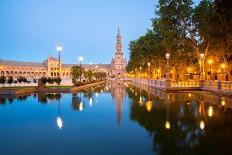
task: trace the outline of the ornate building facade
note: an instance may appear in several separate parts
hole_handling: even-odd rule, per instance
[[[119,78],[123,77],[123,76],[126,72],[126,68],[127,62],[125,58],[124,59],[123,54],[121,40],[121,36],[120,31],[118,28],[117,41],[116,47],[115,54],[114,58],[112,58],[111,67],[112,76],[116,78]]]
[[[41,63],[29,62],[16,61],[6,60],[1,60],[0,63],[0,75],[8,77],[11,76],[15,78],[22,76],[22,77],[33,78],[39,78],[43,76],[52,77],[58,77],[59,75],[59,61],[57,58],[53,57],[47,57],[49,58],[45,60]],[[110,72],[111,69],[110,64],[94,64],[90,65],[86,64],[81,65],[87,70],[87,69],[91,69],[95,71],[108,72]],[[80,65],[78,64],[62,64],[61,62],[61,69],[60,74],[61,72],[61,78],[70,78],[71,68],[75,65]]]

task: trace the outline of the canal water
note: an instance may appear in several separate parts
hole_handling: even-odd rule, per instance
[[[0,96],[0,155],[58,155],[62,154],[67,155],[136,155],[165,154],[211,154],[232,154],[232,103],[231,98],[216,95],[204,92],[175,92],[167,93],[139,85],[133,85],[129,83],[117,83],[113,82],[90,88],[74,94],[33,94],[21,96]]]

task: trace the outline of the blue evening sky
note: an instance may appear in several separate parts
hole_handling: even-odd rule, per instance
[[[84,63],[94,62],[95,63],[110,63],[114,53],[116,41],[117,28],[120,27],[122,36],[123,51],[127,59],[129,54],[128,45],[131,40],[134,40],[145,33],[147,29],[151,27],[151,18],[154,17],[154,10],[158,0],[0,0],[0,58],[5,59],[24,61],[31,61],[40,62],[44,60],[49,56],[58,56],[55,48],[57,43],[61,43],[63,47],[62,58],[63,62],[68,63],[77,63],[79,55],[84,57]]]

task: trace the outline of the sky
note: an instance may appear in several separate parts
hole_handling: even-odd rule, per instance
[[[78,57],[81,56],[84,58],[84,63],[110,63],[115,51],[117,30],[120,27],[122,38],[123,51],[124,55],[128,60],[129,56],[129,42],[136,39],[145,33],[151,26],[151,18],[154,17],[154,10],[158,0],[0,0],[0,58],[9,60],[41,62],[49,56],[53,56],[57,57],[56,45],[60,43],[63,47],[63,50],[61,54],[62,62],[65,63],[78,63]]]

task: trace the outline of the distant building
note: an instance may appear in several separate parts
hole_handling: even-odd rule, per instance
[[[115,54],[114,58],[112,58],[111,67],[111,75],[116,78],[120,78],[123,77],[123,76],[126,72],[126,68],[127,62],[125,58],[123,56],[122,47],[121,40],[121,36],[120,31],[118,28],[117,41],[116,47]]]
[[[0,63],[0,74],[1,76],[5,76],[7,77],[12,76],[15,78],[22,76],[22,77],[33,78],[39,78],[43,76],[52,77],[58,77],[59,75],[59,61],[57,58],[53,57],[48,57],[48,59],[47,59],[41,63],[29,62],[14,61],[8,60],[1,60]],[[111,68],[110,64],[91,64],[93,65],[86,64],[82,64],[82,65],[86,70],[91,69],[94,71],[105,72],[110,72]],[[75,65],[80,65],[78,64],[62,64],[62,61],[61,64],[61,78],[70,78],[71,68]]]

